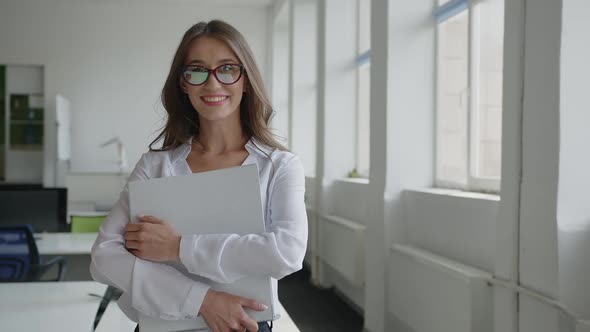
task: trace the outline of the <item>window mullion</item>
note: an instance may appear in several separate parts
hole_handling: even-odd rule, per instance
[[[471,0],[468,5],[468,9],[467,13],[468,17],[467,40],[468,44],[467,48],[468,52],[467,59],[467,145],[467,184],[468,190],[473,190],[477,171],[477,139],[479,130],[477,109],[478,95],[478,91],[475,87],[478,82],[477,66],[477,41],[475,37],[477,34],[477,21],[474,8],[476,2]]]
[[[354,127],[355,135],[355,144],[354,148],[355,164],[355,168],[358,172],[360,161],[360,130],[359,126],[360,112],[360,98],[359,93],[360,67],[357,63],[356,69],[356,97],[355,128]],[[359,57],[360,41],[360,26],[361,22],[360,15],[358,14],[356,16],[356,46],[355,44],[357,58]],[[357,9],[357,13],[361,12],[361,0],[356,0]]]

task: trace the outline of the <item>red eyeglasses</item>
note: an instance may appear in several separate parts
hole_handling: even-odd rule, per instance
[[[213,69],[209,69],[198,65],[189,65],[182,67],[181,72],[183,78],[189,85],[198,86],[204,84],[208,79],[211,73],[221,84],[230,85],[236,83],[241,77],[245,69],[243,65],[239,64],[223,64]]]

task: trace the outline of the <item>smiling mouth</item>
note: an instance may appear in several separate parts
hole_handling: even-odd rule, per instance
[[[227,97],[229,96],[216,96],[214,97],[201,97],[202,100],[208,103],[215,103],[223,101],[229,98]]]

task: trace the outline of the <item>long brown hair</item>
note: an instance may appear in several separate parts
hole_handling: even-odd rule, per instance
[[[247,136],[272,148],[283,150],[287,150],[283,145],[279,143],[269,127],[269,123],[274,113],[264,87],[261,75],[251,50],[245,39],[239,31],[229,24],[220,20],[213,20],[209,22],[200,22],[194,25],[186,31],[175,54],[169,73],[161,94],[162,103],[168,115],[166,123],[159,134],[149,145],[150,150],[163,151],[173,149],[187,142],[191,137],[198,138],[200,126],[198,113],[192,105],[188,97],[181,89],[181,72],[180,68],[184,65],[191,42],[196,39],[203,36],[215,38],[227,44],[244,66],[247,78],[247,86],[240,105],[240,120],[242,129]],[[154,149],[153,145],[164,139],[161,149]]]

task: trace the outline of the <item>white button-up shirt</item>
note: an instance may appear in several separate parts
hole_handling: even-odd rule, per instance
[[[272,277],[275,319],[279,317],[278,308],[277,280],[294,272],[301,268],[307,245],[307,217],[304,202],[305,181],[303,168],[299,157],[292,153],[273,149],[250,139],[245,147],[249,154],[243,164],[257,164],[259,172],[261,196],[265,212],[265,233],[240,236],[236,234],[198,234],[182,235],[179,254],[182,265],[191,273],[222,283],[229,283],[246,276],[263,275]],[[92,249],[91,275],[96,281],[111,285],[124,291],[118,303],[123,312],[133,321],[138,321],[138,312],[154,317],[169,319],[191,318],[197,316],[209,286],[190,278],[170,265],[153,262],[134,257],[125,247],[124,228],[130,220],[128,188],[126,184],[119,199],[102,225]],[[129,182],[169,176],[185,175],[193,173],[185,159],[191,151],[191,145],[187,143],[169,151],[151,151],[143,154],[129,178]]]

